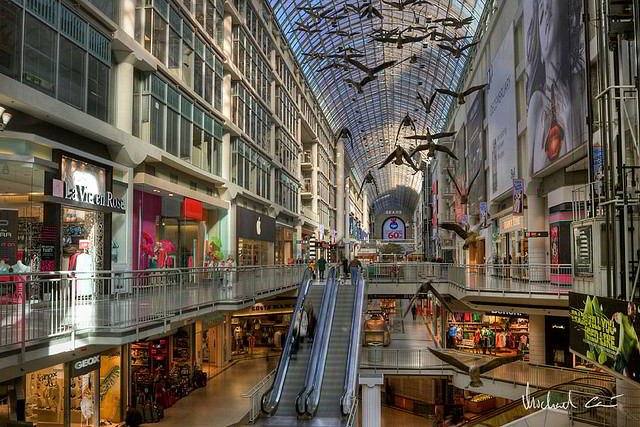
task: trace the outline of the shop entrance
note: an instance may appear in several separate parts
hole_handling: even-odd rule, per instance
[[[205,239],[205,230],[200,227],[198,221],[172,217],[158,217],[159,224],[156,228],[157,238],[157,247],[155,252],[159,254],[166,254],[165,257],[156,255],[151,261],[151,268],[165,268],[178,267],[183,268],[201,266],[203,261],[199,248],[202,246]]]
[[[101,270],[103,266],[104,231],[104,213],[101,212],[69,208],[64,207],[62,211],[63,217],[62,270],[85,272]]]

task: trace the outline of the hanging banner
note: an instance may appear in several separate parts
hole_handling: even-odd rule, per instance
[[[595,183],[594,187],[594,191],[597,196],[600,196],[602,192],[602,181],[604,177],[604,152],[602,146],[594,146],[592,150],[592,160],[593,178]]]
[[[517,161],[517,127],[514,59],[514,45],[513,26],[511,25],[498,51],[491,62],[491,67],[488,74],[488,134],[490,158],[490,184],[489,191],[491,200],[509,190],[511,180],[517,173],[516,169]]]
[[[524,215],[524,179],[513,179],[513,207],[512,211],[513,215]]]
[[[570,328],[570,349],[584,358],[600,365],[611,372],[621,375],[640,383],[640,344],[638,338],[640,331],[640,325],[637,318],[637,305],[631,302],[570,292],[569,296]]]
[[[525,43],[527,82],[527,135],[531,176],[557,161],[563,158],[585,142],[587,137],[586,110],[587,103],[585,45],[584,37],[583,2],[566,1],[530,0],[523,2]]]
[[[468,199],[468,212],[473,215],[477,215],[479,209],[478,202],[486,199],[485,188],[486,188],[484,167],[485,161],[483,124],[484,122],[484,91],[479,91],[467,112],[467,150],[468,154],[467,169],[467,176],[469,181],[476,179],[469,190]]]
[[[480,202],[479,205],[480,216],[480,220],[481,228],[486,228],[488,223],[488,203],[486,202]]]
[[[466,149],[465,126],[463,125],[456,133],[454,152],[458,160],[454,162],[455,167],[453,173],[453,177],[454,177],[458,187],[462,193],[460,195],[457,190],[454,198],[455,202],[456,222],[461,224],[466,213],[466,203],[462,204],[462,197],[466,195],[467,187],[469,180],[467,180],[465,175],[466,171],[466,158],[465,153]]]

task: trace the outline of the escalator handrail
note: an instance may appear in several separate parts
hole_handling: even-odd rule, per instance
[[[304,309],[304,304],[312,282],[312,275],[310,269],[305,269],[303,276],[300,291],[298,295],[295,307],[283,350],[281,354],[273,384],[262,396],[261,401],[261,409],[264,414],[269,415],[273,415],[276,411],[278,407],[288,369],[291,351],[295,337],[293,335],[294,323],[296,318],[296,314],[299,310]]]
[[[328,274],[317,322],[317,329],[315,327],[313,343],[305,377],[305,381],[303,387],[297,395],[294,403],[296,412],[300,416],[304,415],[306,411],[306,397],[312,385],[317,366],[318,359],[318,355],[321,349],[326,329],[327,315],[333,294],[333,288],[330,283],[335,282],[335,268],[330,268]]]
[[[319,358],[316,367],[316,371],[313,377],[312,385],[306,398],[305,407],[305,414],[309,417],[314,417],[318,409],[324,375],[328,351],[330,341],[333,328],[333,324],[338,292],[338,283],[334,275],[331,279],[331,284],[332,291],[323,340],[323,344],[319,352]]]
[[[356,383],[359,370],[359,363],[363,325],[362,318],[363,314],[365,290],[364,281],[362,276],[359,272],[356,281],[356,293],[354,301],[352,317],[352,328],[350,338],[350,343],[347,360],[344,388],[340,401],[341,415],[348,416],[351,410],[353,400],[355,397],[357,387]]]

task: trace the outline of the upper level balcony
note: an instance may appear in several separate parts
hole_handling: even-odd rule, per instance
[[[304,199],[312,198],[313,196],[313,189],[312,182],[311,178],[304,178],[302,184],[303,184],[301,190],[301,197]]]
[[[0,275],[0,319],[2,323],[0,338],[0,369],[30,360],[27,353],[41,351],[45,341],[48,356],[90,345],[125,343],[170,330],[172,324],[220,310],[227,311],[241,309],[254,304],[257,300],[291,290],[297,287],[306,265],[284,265],[217,268],[161,269],[138,271],[54,272],[16,275],[10,274]]]

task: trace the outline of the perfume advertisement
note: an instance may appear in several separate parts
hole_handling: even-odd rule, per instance
[[[571,152],[585,142],[587,137],[586,110],[586,85],[583,10],[583,0],[554,1],[550,0],[531,0],[524,3],[524,20],[527,84],[527,133],[531,175],[535,174]]]

